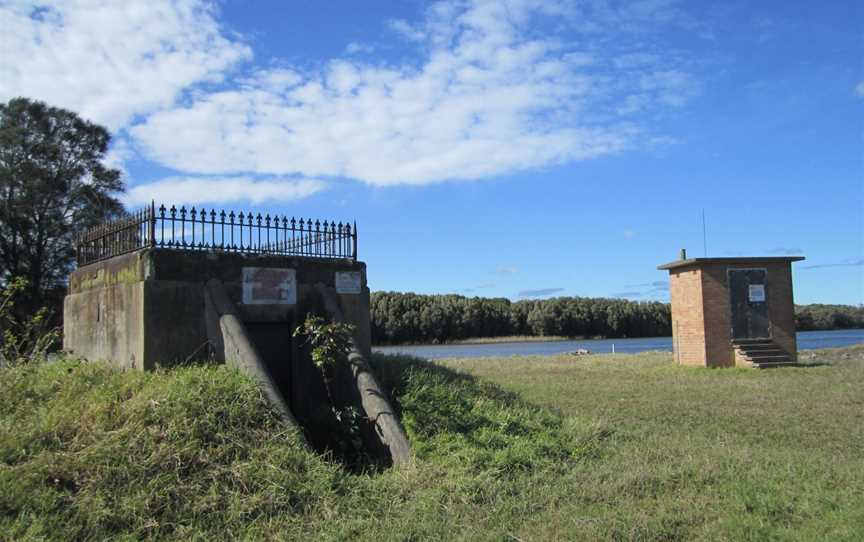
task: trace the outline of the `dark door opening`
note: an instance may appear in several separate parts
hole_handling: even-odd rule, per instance
[[[290,386],[292,379],[292,341],[291,328],[288,322],[254,322],[245,324],[251,340],[263,360],[275,383],[278,387],[289,407],[293,409]]]
[[[732,334],[732,339],[747,339],[770,338],[771,334],[767,298],[767,271],[763,269],[734,269],[728,271],[728,279],[730,295]]]

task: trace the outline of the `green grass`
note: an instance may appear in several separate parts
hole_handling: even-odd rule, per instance
[[[801,360],[814,366],[768,370],[684,368],[673,364],[668,353],[574,357],[528,357],[490,360],[449,360],[443,364],[502,385],[527,400],[559,410],[566,415],[602,420],[615,430],[601,461],[594,462],[591,469],[573,471],[551,490],[561,494],[562,505],[535,525],[538,538],[572,537],[572,526],[561,520],[566,516],[609,527],[607,533],[621,538],[751,540],[860,540],[864,532],[864,347],[804,353]]]
[[[413,468],[365,474],[351,473],[336,462],[306,450],[295,435],[283,431],[253,383],[228,367],[190,367],[153,373],[117,372],[100,365],[68,362],[0,370],[0,540],[141,539],[506,540],[595,539],[640,540],[858,540],[864,524],[864,347],[817,353],[822,366],[769,371],[677,368],[665,352],[640,355],[450,360],[435,365],[408,358],[378,357],[383,382],[391,388],[417,457]]]

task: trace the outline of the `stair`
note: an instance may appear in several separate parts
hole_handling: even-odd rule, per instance
[[[770,339],[736,339],[732,341],[735,354],[735,360],[736,366],[740,366],[758,368],[771,368],[798,365],[797,361],[790,358],[788,354],[784,351]]]

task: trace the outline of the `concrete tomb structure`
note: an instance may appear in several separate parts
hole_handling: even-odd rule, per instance
[[[68,294],[64,302],[64,349],[89,360],[104,360],[124,369],[145,370],[198,360],[234,364],[255,378],[286,424],[301,427],[312,444],[328,445],[327,427],[333,424],[331,407],[320,370],[312,364],[309,345],[292,333],[312,313],[355,326],[348,366],[337,369],[334,407],[357,407],[369,424],[361,429],[366,447],[389,463],[405,463],[411,459],[407,439],[369,365],[370,354],[369,292],[365,264],[356,259],[356,226],[316,222],[275,217],[200,210],[153,207],[86,233],[77,242],[79,268],[70,275]]]
[[[678,364],[709,367],[772,367],[797,364],[797,352],[791,264],[805,257],[687,258],[683,250],[681,259],[658,267],[669,271],[674,357]]]

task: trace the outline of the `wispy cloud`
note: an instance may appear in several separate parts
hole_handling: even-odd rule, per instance
[[[496,273],[503,275],[512,275],[517,274],[520,270],[519,266],[513,265],[503,265],[496,268]]]
[[[652,297],[663,297],[668,294],[669,288],[668,280],[660,280],[651,282],[625,285],[624,287],[634,289],[627,291],[619,292],[611,294],[612,297],[621,298]]]
[[[862,81],[857,84],[854,89],[854,93],[857,97],[862,98],[864,98],[864,81]]]
[[[768,254],[781,255],[792,255],[801,254],[803,251],[799,248],[780,247],[776,247],[767,251]]]
[[[384,63],[370,57],[371,45],[348,42],[341,56],[294,65],[286,59],[264,58],[254,64],[252,47],[220,23],[218,5],[205,0],[158,0],[119,2],[71,0],[41,8],[17,2],[0,5],[4,55],[0,55],[0,100],[22,94],[67,107],[120,133],[139,157],[190,176],[269,178],[256,190],[301,178],[344,177],[376,185],[423,184],[452,179],[475,179],[612,154],[664,140],[653,128],[657,118],[699,96],[701,85],[684,53],[644,45],[673,28],[691,30],[699,24],[672,1],[576,4],[563,0],[443,0],[429,5],[420,20],[383,22],[402,43],[405,56]]]
[[[129,125],[137,115],[146,115],[160,109],[173,106],[183,90],[198,83],[220,81],[231,68],[252,57],[251,49],[235,37],[231,37],[220,27],[215,10],[210,3],[198,0],[157,0],[113,2],[100,2],[89,0],[68,0],[60,2],[5,2],[0,6],[0,26],[3,30],[2,53],[0,57],[0,100],[20,95],[44,100],[53,105],[68,108],[115,131]]]
[[[444,1],[431,4],[421,22],[391,21],[390,28],[407,43],[414,56],[386,66],[349,55],[332,59],[315,67],[291,67],[303,80],[277,91],[263,85],[196,93],[187,103],[153,114],[130,131],[147,157],[176,169],[199,174],[255,174],[348,177],[375,185],[422,184],[452,179],[476,179],[563,162],[588,159],[648,144],[656,139],[650,123],[641,124],[634,114],[658,114],[682,106],[699,92],[699,83],[676,55],[662,55],[662,62],[640,55],[640,40],[624,40],[613,48],[600,36],[617,32],[659,32],[676,19],[666,3],[650,3],[635,11],[597,10],[576,14],[567,2],[475,0],[470,2]],[[556,19],[552,27],[585,32],[585,39],[564,39],[554,31],[542,36],[531,29],[537,18]],[[653,25],[619,26],[628,17],[634,22],[652,20]]]
[[[644,295],[642,292],[634,291],[629,291],[625,292],[612,293],[612,297],[617,298],[628,298],[641,297]]]
[[[304,198],[326,189],[326,183],[313,179],[281,179],[257,180],[247,177],[212,178],[202,177],[166,178],[160,181],[136,186],[123,195],[125,205],[133,207],[148,204],[152,199],[177,204],[200,204],[204,203],[221,204],[236,202],[248,202],[256,205],[265,202],[287,202]]]
[[[522,298],[539,297],[543,297],[552,295],[558,293],[562,292],[566,289],[562,288],[548,288],[546,289],[541,289],[525,290],[518,292],[517,296]]]
[[[369,44],[357,42],[350,42],[346,47],[346,53],[350,55],[365,54],[370,54],[375,51],[375,47]]]
[[[625,285],[625,287],[632,288],[647,288],[664,289],[668,289],[668,281],[664,280],[660,281],[656,281],[644,283]]]
[[[626,229],[628,230],[624,230],[623,235],[625,239],[631,239],[635,237],[636,233],[632,230]]]
[[[495,287],[496,285],[493,283],[485,283],[473,287],[465,288],[459,291],[462,293],[472,293],[478,290],[482,290]]]
[[[857,267],[864,266],[864,259],[860,259],[858,260],[845,260],[841,262],[837,262],[821,264],[800,266],[799,269],[819,269],[823,268],[846,267]]]

